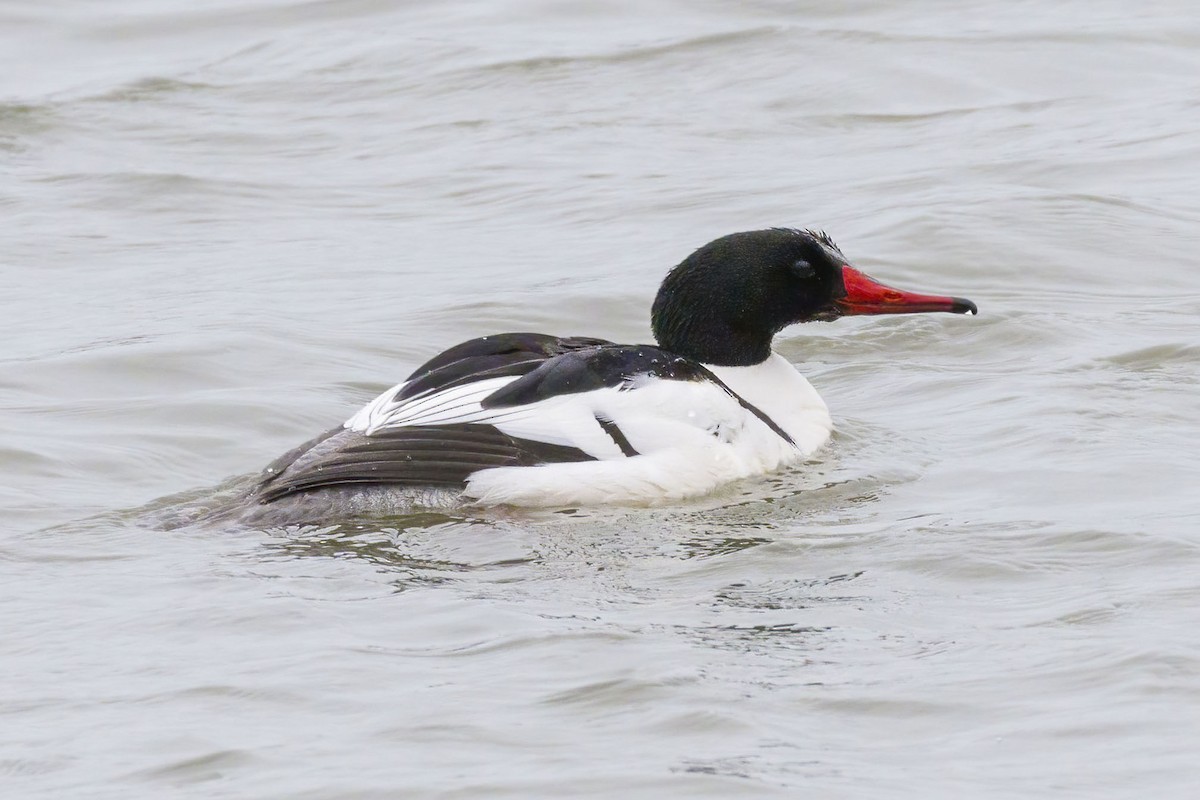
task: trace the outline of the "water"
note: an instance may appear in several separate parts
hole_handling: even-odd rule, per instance
[[[481,797],[1193,797],[1200,746],[1200,475],[1198,278],[1200,22],[1189,3],[641,3],[633,4],[301,2],[16,2],[0,9],[0,242],[5,330],[0,377],[0,655],[0,777],[6,797],[456,798]],[[889,283],[973,298],[982,316],[850,320],[789,330],[778,344],[826,396],[839,428],[833,445],[807,466],[673,508],[430,514],[319,528],[166,530],[155,522],[177,499],[207,499],[348,414],[439,348],[491,331],[532,330],[646,341],[650,300],[661,274],[695,246],[727,232],[771,225],[823,226],[858,265]]]

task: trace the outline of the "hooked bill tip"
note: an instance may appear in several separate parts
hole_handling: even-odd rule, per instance
[[[975,303],[964,298],[956,298],[952,298],[952,305],[950,310],[954,313],[959,313],[973,315],[978,315],[978,309]]]

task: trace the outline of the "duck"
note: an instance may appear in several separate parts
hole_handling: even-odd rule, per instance
[[[410,499],[431,491],[480,506],[567,507],[602,505],[651,506],[703,496],[735,481],[779,470],[806,460],[829,441],[834,426],[828,407],[808,380],[771,346],[776,335],[789,326],[850,316],[940,312],[975,315],[979,309],[968,299],[903,291],[876,281],[854,266],[825,232],[795,228],[771,228],[728,234],[700,247],[667,273],[650,308],[654,344],[619,344],[599,338],[514,331],[471,339],[439,353],[334,428],[284,454],[265,469],[249,493],[251,504],[267,507],[325,496],[374,498],[377,511],[400,492]]]

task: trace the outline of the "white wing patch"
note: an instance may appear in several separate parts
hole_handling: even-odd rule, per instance
[[[508,376],[489,379],[415,396],[397,402],[394,398],[403,387],[404,383],[383,393],[346,422],[344,427],[369,435],[395,427],[465,424],[471,423],[492,425],[510,436],[578,448],[597,459],[622,457],[621,449],[602,429],[596,420],[594,408],[598,395],[619,394],[616,388],[556,396],[546,400],[520,406],[486,409],[481,406],[483,399],[520,376]]]
[[[473,422],[490,422],[497,412],[483,410],[480,403],[487,396],[517,378],[510,376],[484,380],[437,391],[429,392],[399,401],[394,399],[406,384],[401,384],[386,391],[344,423],[346,428],[370,435],[384,428],[420,425],[440,425]]]

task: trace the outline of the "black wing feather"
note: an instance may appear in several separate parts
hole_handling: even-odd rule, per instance
[[[595,460],[581,449],[508,436],[493,426],[478,424],[456,424],[436,426],[413,426],[377,431],[369,436],[338,427],[286,453],[269,466],[255,492],[260,503],[268,503],[293,493],[348,484],[435,486],[461,488],[469,476],[480,469],[502,466],[529,466],[547,463]],[[604,340],[586,337],[556,337],[538,333],[520,332],[481,337],[449,348],[416,369],[393,398],[399,401],[485,379],[529,373],[548,360],[569,352],[611,344]]]
[[[337,428],[286,455],[273,464],[255,491],[257,500],[265,504],[295,493],[351,484],[395,485],[461,488],[472,473],[482,469],[509,466],[531,466],[548,463],[594,460],[588,454],[576,448],[511,437],[490,425],[460,424],[439,426],[417,426],[383,431],[369,436],[343,428]]]

